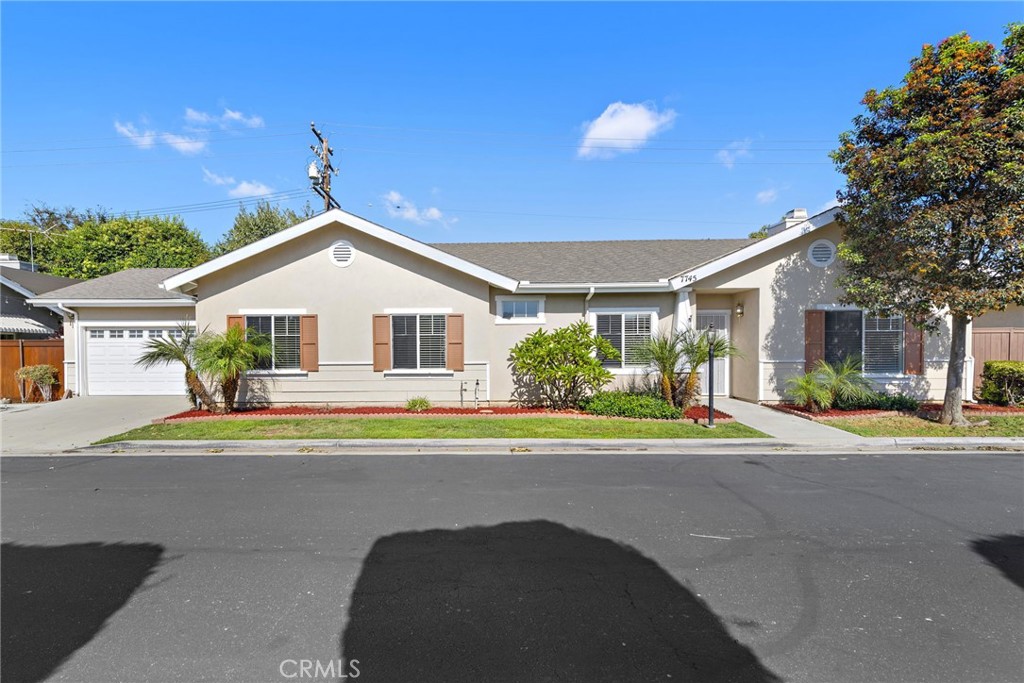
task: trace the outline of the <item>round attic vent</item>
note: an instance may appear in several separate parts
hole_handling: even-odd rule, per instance
[[[820,239],[813,242],[808,249],[808,260],[815,266],[823,268],[829,266],[834,262],[836,255],[836,247],[834,243],[826,239]]]
[[[354,249],[350,242],[342,240],[333,243],[328,251],[329,258],[334,265],[340,267],[346,267],[350,265],[354,258]]]

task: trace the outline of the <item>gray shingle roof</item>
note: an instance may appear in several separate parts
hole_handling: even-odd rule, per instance
[[[92,299],[152,299],[157,300],[178,299],[191,302],[190,298],[178,293],[167,292],[158,285],[165,279],[184,270],[180,268],[135,268],[128,269],[75,284],[49,292],[42,298],[71,300]]]
[[[735,251],[756,241],[752,239],[692,239],[688,240],[634,240],[486,243],[438,243],[431,246],[514,279],[536,283],[614,282],[653,282],[671,277]]]
[[[78,283],[83,281],[79,279],[63,277],[10,267],[1,267],[0,275],[37,295]]]

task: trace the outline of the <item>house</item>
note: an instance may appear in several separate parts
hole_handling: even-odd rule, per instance
[[[810,217],[800,209],[792,211],[761,240],[733,239],[426,244],[339,209],[325,212],[279,233],[188,270],[130,270],[52,291],[31,301],[66,309],[65,332],[68,385],[81,394],[182,392],[181,368],[140,371],[133,363],[149,337],[172,334],[181,321],[191,321],[201,329],[221,330],[233,325],[256,329],[272,337],[274,360],[247,376],[240,399],[287,403],[396,404],[418,395],[440,404],[515,401],[517,387],[508,366],[508,349],[538,327],[553,329],[585,318],[622,353],[622,360],[607,364],[620,384],[646,372],[635,357],[638,343],[658,330],[695,326],[731,336],[744,355],[716,361],[714,393],[752,401],[780,401],[786,380],[820,357],[830,361],[852,353],[863,357],[866,373],[878,386],[936,399],[944,393],[949,331],[926,337],[900,318],[877,318],[838,303],[836,247],[841,237],[833,209]],[[973,368],[967,367],[965,396],[970,397]]]
[[[47,339],[62,332],[64,313],[56,307],[36,307],[28,304],[27,300],[79,282],[77,279],[61,277],[35,272],[34,267],[11,254],[0,254],[0,339]]]

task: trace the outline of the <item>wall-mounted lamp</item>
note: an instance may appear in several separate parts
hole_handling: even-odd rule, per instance
[[[742,317],[745,311],[743,303],[737,303],[734,309],[737,317]]]

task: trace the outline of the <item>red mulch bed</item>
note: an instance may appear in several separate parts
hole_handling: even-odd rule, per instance
[[[881,417],[904,415],[922,415],[930,416],[941,411],[942,403],[923,403],[916,412],[873,409],[845,410],[831,409],[825,411],[813,412],[804,407],[790,404],[780,404],[764,403],[769,407],[782,412],[814,421],[819,420],[840,419],[844,418]],[[963,403],[963,411],[969,416],[977,416],[1024,415],[1024,408],[987,404]]]
[[[413,412],[398,406],[321,407],[317,406],[281,406],[265,408],[242,409],[227,415],[200,410],[187,411],[169,416],[156,422],[188,420],[275,418],[280,417],[301,417],[306,418],[340,416],[406,416],[410,417],[435,415],[450,416],[528,416],[582,417],[600,419],[604,417],[573,410],[553,411],[545,408],[509,406],[497,406],[486,408],[435,407],[423,411]],[[708,411],[707,406],[692,406],[685,411],[685,418],[698,422],[707,421]],[[733,420],[731,415],[715,409],[715,421],[729,422]]]
[[[963,403],[963,409],[965,413],[979,416],[1006,415],[1024,415],[1024,407],[1004,406],[993,404]],[[942,408],[942,403],[927,403],[920,406],[919,411],[926,413],[939,412]]]

